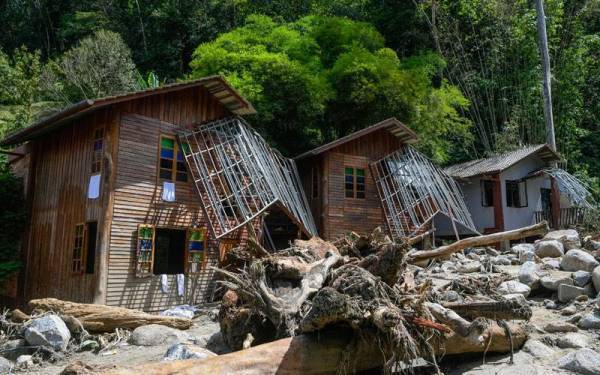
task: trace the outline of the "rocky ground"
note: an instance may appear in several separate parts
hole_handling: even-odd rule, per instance
[[[482,301],[502,298],[525,299],[532,309],[533,314],[527,325],[529,339],[521,349],[516,350],[511,362],[511,355],[482,355],[445,358],[439,366],[444,374],[600,374],[600,243],[589,239],[581,240],[576,231],[555,231],[534,244],[518,244],[503,254],[491,248],[469,249],[448,258],[413,267],[416,283],[431,280],[440,302]],[[163,326],[149,325],[140,327],[131,332],[125,331],[87,341],[78,336],[82,333],[56,315],[47,314],[28,321],[20,334],[23,338],[11,340],[5,324],[0,367],[0,373],[60,374],[66,368],[75,373],[85,373],[85,368],[96,370],[116,366],[128,367],[155,361],[210,357],[229,351],[220,334],[217,321],[218,305],[196,311],[193,328],[183,331]],[[431,365],[424,363],[414,369],[419,373],[435,373]],[[52,346],[53,350],[40,350],[45,346]]]

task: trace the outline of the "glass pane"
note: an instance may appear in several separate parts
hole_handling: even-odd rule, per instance
[[[353,184],[345,184],[345,189],[348,190],[353,190]]]
[[[184,157],[182,152],[180,151],[178,151],[177,154],[177,160],[180,161],[184,161]]]
[[[356,196],[358,198],[363,199],[365,198],[365,194],[364,191],[360,192],[362,191],[357,191]]]
[[[178,162],[177,165],[177,170],[182,172],[186,172],[187,171],[185,163],[181,162]]]
[[[161,137],[161,148],[172,149],[174,149],[174,140],[169,138]]]
[[[187,182],[187,173],[183,172],[177,172],[176,176],[176,180],[182,182]]]
[[[356,183],[363,184],[365,183],[365,178],[364,176],[360,177],[362,176],[357,176],[356,181],[358,182]]]
[[[103,142],[102,140],[98,140],[94,142],[94,150],[101,150],[102,148]]]
[[[173,166],[173,161],[168,159],[161,159],[160,162],[160,168],[167,169],[171,170]]]
[[[356,188],[358,192],[359,191],[363,191],[365,190],[365,186],[361,184],[357,184]]]
[[[354,169],[350,167],[345,167],[345,174],[348,175],[353,175],[354,173]]]
[[[365,174],[365,170],[363,169],[358,169],[357,167],[356,172],[357,176],[364,176]]]
[[[190,152],[190,148],[188,143],[186,142],[182,142],[181,145],[182,150],[187,154],[191,153]]]
[[[162,169],[160,171],[160,178],[163,179],[170,179],[172,178],[172,174],[170,170],[166,170]]]
[[[353,183],[354,179],[353,176],[346,176],[345,178],[345,182],[348,183]]]
[[[160,157],[163,158],[173,159],[174,155],[174,151],[171,149],[166,149],[162,148],[160,153]]]
[[[353,191],[350,190],[346,190],[345,195],[346,198],[353,198],[354,194],[353,196]]]
[[[204,250],[204,242],[198,241],[191,241],[189,245],[189,249],[193,251],[199,251]]]

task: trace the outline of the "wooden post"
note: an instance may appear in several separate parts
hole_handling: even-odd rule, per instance
[[[542,60],[543,76],[544,117],[545,117],[547,136],[547,142],[553,151],[556,151],[556,147],[552,109],[551,88],[551,77],[550,62],[546,29],[545,15],[544,11],[543,0],[536,0],[537,22],[538,35],[540,47],[540,52]]]

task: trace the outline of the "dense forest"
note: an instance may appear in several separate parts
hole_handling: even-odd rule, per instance
[[[212,74],[222,74],[257,107],[258,114],[248,119],[269,141],[290,156],[390,116],[395,116],[420,134],[420,148],[438,163],[447,164],[545,141],[541,88],[541,67],[536,28],[536,13],[533,1],[471,0],[143,0],[4,0],[0,5],[0,119],[0,137],[26,125],[43,115],[77,101]],[[597,186],[600,173],[600,138],[598,120],[600,113],[600,0],[545,0],[553,78],[552,83],[554,113],[559,151],[568,162],[567,168]]]

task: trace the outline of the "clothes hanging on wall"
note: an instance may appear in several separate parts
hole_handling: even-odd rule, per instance
[[[163,183],[163,187],[162,198],[164,201],[173,202],[175,201],[175,184],[172,182],[164,181]]]
[[[166,294],[169,293],[168,278],[169,277],[165,274],[162,274],[161,276],[160,274],[161,291]]]
[[[185,278],[184,274],[178,274],[176,275],[177,281],[177,286],[178,296],[183,296],[185,291]]]
[[[91,199],[97,199],[99,196],[101,178],[101,174],[97,174],[90,176],[90,178],[88,188],[88,198]]]

